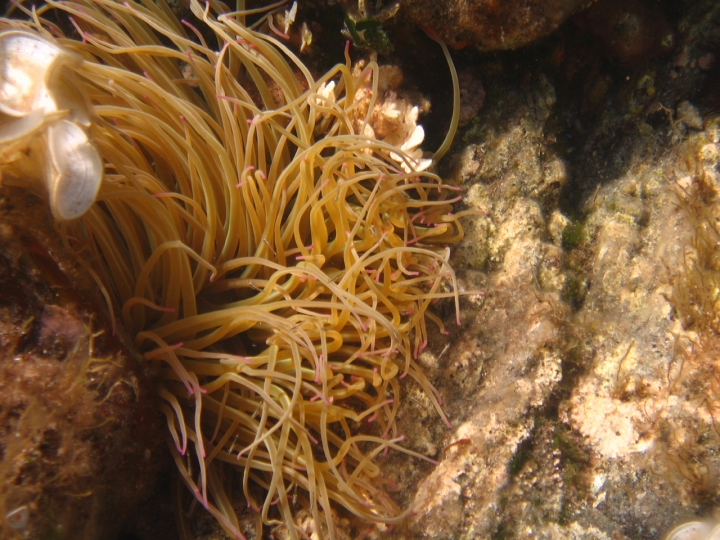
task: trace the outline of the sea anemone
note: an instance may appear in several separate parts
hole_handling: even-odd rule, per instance
[[[81,0],[77,2],[48,2],[25,22],[3,19],[0,29],[27,31],[75,58],[64,65],[63,94],[82,96],[90,121],[80,126],[105,166],[96,202],[78,219],[58,222],[60,235],[97,280],[112,310],[116,308],[144,358],[154,367],[173,456],[184,483],[232,537],[244,538],[230,495],[241,488],[247,506],[255,511],[258,539],[263,526],[287,526],[289,537],[298,538],[292,507],[305,506],[321,536],[336,537],[330,511],[333,502],[368,520],[392,524],[406,517],[374,482],[380,471],[372,459],[390,448],[431,461],[401,446],[395,423],[400,394],[399,380],[408,375],[424,389],[445,423],[439,396],[413,360],[427,344],[426,319],[444,326],[427,308],[436,299],[454,297],[458,316],[457,289],[447,246],[463,236],[457,214],[451,213],[457,190],[426,169],[413,143],[406,150],[364,135],[377,93],[364,91],[366,116],[357,126],[357,89],[377,88],[379,66],[373,61],[354,76],[349,57],[318,80],[280,41],[244,24],[250,10],[230,12],[221,2],[189,3],[197,22],[178,21],[164,1]],[[47,14],[50,10],[66,14],[80,39],[68,39]],[[58,107],[45,122],[75,121],[71,108]],[[5,170],[18,170],[22,152],[5,159]],[[44,81],[52,86],[56,72],[51,63]],[[34,130],[26,139],[42,138],[44,131]]]

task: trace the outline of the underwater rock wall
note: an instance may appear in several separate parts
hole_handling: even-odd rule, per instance
[[[0,398],[0,538],[63,538],[86,539],[114,538],[135,512],[138,505],[152,493],[159,470],[167,460],[160,416],[150,381],[135,354],[115,335],[106,314],[107,308],[90,275],[78,265],[59,240],[43,203],[20,189],[5,187],[0,198]]]

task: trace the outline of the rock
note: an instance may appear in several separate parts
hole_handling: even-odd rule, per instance
[[[625,66],[636,66],[646,61],[669,52],[674,48],[676,40],[673,28],[662,10],[657,4],[643,0],[600,0],[593,3],[591,7],[577,17],[576,22],[583,30],[593,35],[603,54],[618,61]]]
[[[554,30],[569,16],[583,6],[585,0],[516,0],[508,1],[486,0],[463,0],[455,2],[438,2],[434,0],[402,0],[401,6],[417,24],[434,32],[449,45],[458,48],[468,44],[476,45],[480,50],[514,49],[525,45],[547,35]]]
[[[44,204],[19,189],[4,188],[0,205],[0,403],[0,516],[4,516],[1,536],[30,538],[113,539],[134,515],[137,505],[152,492],[159,469],[166,459],[162,420],[156,407],[153,389],[135,354],[116,337],[106,315],[107,309],[89,274],[77,265],[57,237]]]
[[[688,127],[692,129],[699,130],[703,130],[703,119],[698,109],[688,101],[682,101],[677,108],[677,113],[678,121],[682,122]]]

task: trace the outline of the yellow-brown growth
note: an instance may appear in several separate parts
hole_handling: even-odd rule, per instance
[[[48,2],[49,8],[67,13],[84,41],[65,39],[53,24],[36,16],[33,23],[3,22],[35,30],[86,60],[75,68],[75,85],[94,107],[90,139],[105,162],[105,177],[96,204],[82,219],[60,226],[67,243],[96,275],[146,359],[161,365],[158,387],[172,440],[174,458],[186,484],[231,535],[242,538],[239,523],[225,488],[227,466],[240,470],[246,504],[257,511],[257,526],[287,524],[290,537],[296,538],[290,499],[300,487],[319,533],[335,537],[329,510],[332,501],[369,520],[394,524],[405,515],[370,480],[380,473],[372,459],[389,447],[402,450],[394,419],[398,408],[399,380],[407,374],[423,386],[442,416],[435,391],[412,360],[427,342],[426,318],[442,323],[426,309],[434,299],[458,295],[441,289],[446,280],[456,292],[445,246],[463,235],[452,209],[455,191],[396,147],[354,133],[358,104],[353,98],[362,80],[353,79],[348,59],[317,81],[281,43],[244,25],[245,12],[225,13],[216,1],[205,7],[191,0],[192,11],[214,34],[218,44],[206,43],[202,33],[176,19],[164,2],[84,0],[77,2]],[[359,76],[377,82],[378,66],[372,62]],[[265,488],[265,500],[256,500],[250,482]],[[293,71],[303,74],[308,89],[303,91]],[[360,427],[360,421],[372,422],[372,432]]]

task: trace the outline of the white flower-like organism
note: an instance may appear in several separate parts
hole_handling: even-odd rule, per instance
[[[390,156],[406,173],[425,171],[432,163],[432,159],[423,158],[423,153],[420,147],[425,135],[423,127],[417,124],[420,108],[405,98],[398,97],[393,89],[399,86],[402,80],[402,74],[396,66],[379,66],[378,71],[378,94],[373,96],[372,78],[362,75],[366,64],[362,61],[355,64],[353,76],[362,82],[356,91],[354,101],[359,104],[353,111],[353,120],[359,132],[366,137],[378,139],[401,149],[404,153],[390,152]],[[374,103],[368,117],[369,121],[363,125],[370,103]]]
[[[416,123],[418,118],[419,110],[417,106],[414,106],[406,111],[404,125],[409,128],[410,133],[406,140],[403,141],[400,147],[406,154],[407,160],[402,156],[395,153],[390,153],[390,157],[399,163],[405,172],[418,172],[427,169],[432,163],[432,159],[426,159],[422,157],[422,151],[419,147],[424,139],[424,128]]]
[[[86,131],[90,124],[89,106],[67,76],[72,64],[82,61],[50,41],[30,32],[17,30],[0,31],[0,163],[6,183],[35,187],[39,184],[45,186],[53,216],[58,220],[72,220],[84,214],[95,201],[103,175],[102,161],[89,140]]]

